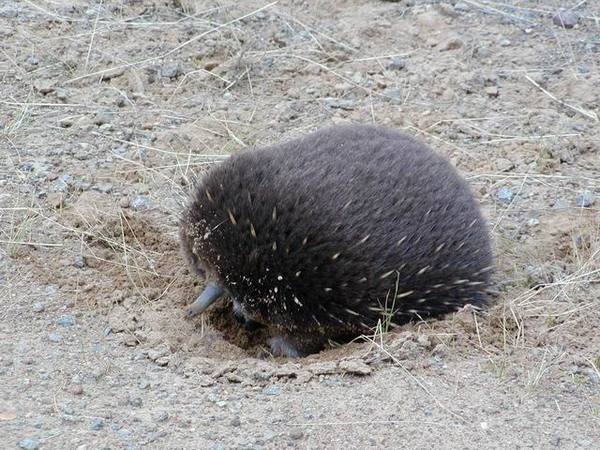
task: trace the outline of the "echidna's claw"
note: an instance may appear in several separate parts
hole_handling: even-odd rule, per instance
[[[187,318],[191,318],[203,312],[215,301],[224,294],[224,288],[220,285],[213,282],[209,282],[206,286],[204,290],[192,304],[187,308],[186,315]]]

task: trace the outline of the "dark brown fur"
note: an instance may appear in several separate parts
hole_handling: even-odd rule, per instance
[[[344,339],[371,332],[379,320],[391,319],[395,324],[454,311],[467,303],[483,307],[492,258],[487,228],[468,186],[447,160],[437,155],[424,145],[398,132],[377,126],[352,125],[331,127],[283,144],[238,154],[211,170],[198,185],[183,219],[181,231],[182,245],[192,265],[224,285],[246,317],[271,327],[274,337],[273,348],[287,354],[286,348],[296,348],[301,353],[319,350],[328,339]]]

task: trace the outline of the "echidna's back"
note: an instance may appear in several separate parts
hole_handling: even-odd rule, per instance
[[[221,277],[244,298],[287,298],[286,308],[297,308],[297,315],[305,314],[307,323],[317,310],[324,312],[316,317],[324,321],[354,313],[366,318],[380,316],[379,305],[395,303],[399,316],[428,315],[449,311],[468,302],[476,304],[482,301],[492,257],[486,227],[468,187],[448,162],[421,144],[399,133],[381,127],[352,125],[333,127],[294,141],[260,150],[249,151],[235,156],[212,171],[198,188],[193,220],[206,220],[211,227],[210,245],[204,250]],[[283,314],[275,299],[269,306],[271,315]]]

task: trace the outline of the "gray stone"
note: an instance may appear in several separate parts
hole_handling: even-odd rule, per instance
[[[23,439],[18,442],[19,447],[26,450],[34,450],[39,449],[40,446],[39,441],[35,440],[37,439],[33,439],[25,438],[27,439]]]
[[[160,411],[153,416],[153,420],[156,422],[163,422],[167,420],[168,420],[169,416],[168,412],[164,411]]]
[[[58,343],[62,341],[62,336],[58,333],[50,333],[48,337],[51,342]]]
[[[512,190],[508,187],[502,187],[497,193],[497,199],[504,203],[509,203],[513,200],[514,196],[514,194]]]
[[[396,57],[391,60],[387,67],[391,70],[401,70],[405,68],[406,66],[406,61],[403,59]]]
[[[304,433],[299,429],[295,429],[297,430],[292,430],[289,434],[290,438],[297,440],[301,439],[304,435]]]
[[[15,6],[7,5],[9,6],[6,6],[0,10],[0,17],[9,18],[15,18],[17,17],[19,13],[19,9]]]
[[[135,407],[141,407],[143,403],[142,399],[139,397],[131,395],[129,395],[128,400],[128,404]]]
[[[45,310],[45,306],[44,304],[40,302],[37,302],[33,304],[32,308],[34,312],[39,313],[44,311]]]
[[[162,77],[171,78],[175,78],[181,74],[182,70],[181,66],[179,62],[173,62],[175,63],[170,63],[165,65],[161,67],[160,72],[160,73]]]
[[[148,197],[141,195],[135,197],[131,204],[131,207],[135,210],[146,210],[150,209],[154,206],[153,205],[152,201]]]
[[[324,99],[325,104],[330,108],[335,109],[351,110],[355,109],[356,104],[353,100],[342,99],[331,97],[329,97]]]
[[[595,199],[593,193],[587,190],[577,195],[575,199],[576,205],[581,208],[584,207],[590,207],[595,203]]]
[[[579,21],[579,16],[574,12],[570,10],[566,10],[562,8],[560,8],[557,13],[553,17],[553,23],[558,26],[569,29],[574,27]]]
[[[86,267],[86,263],[85,258],[81,255],[76,255],[73,262],[73,266],[80,269]]]
[[[90,429],[93,431],[98,431],[100,430],[104,427],[104,423],[103,419],[99,418],[97,418],[93,420],[90,426]]]
[[[470,10],[470,6],[468,4],[461,2],[459,2],[455,4],[454,8],[456,11],[463,12],[467,12]]]
[[[362,376],[370,374],[372,371],[371,367],[367,365],[364,361],[360,360],[347,360],[339,362],[339,367],[341,371],[352,374],[356,375],[360,375]]]
[[[57,321],[57,324],[63,326],[73,326],[75,323],[75,319],[73,315],[63,315],[65,316],[61,316]]]
[[[276,396],[280,394],[281,390],[280,386],[276,385],[270,385],[266,387],[262,391],[264,395],[272,396]]]
[[[62,174],[58,179],[54,185],[52,190],[60,192],[64,192],[67,191],[72,184],[73,182],[73,177],[68,174]]]

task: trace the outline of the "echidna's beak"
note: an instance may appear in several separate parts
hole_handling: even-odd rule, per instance
[[[190,318],[202,313],[215,301],[222,296],[225,291],[223,287],[219,284],[214,282],[209,282],[206,286],[204,290],[192,304],[188,308],[186,314],[187,317]]]

